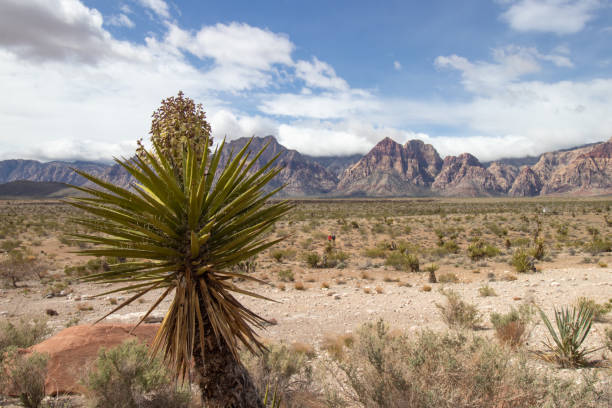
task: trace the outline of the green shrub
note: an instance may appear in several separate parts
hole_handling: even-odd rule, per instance
[[[505,407],[520,408],[547,407],[578,407],[603,408],[608,406],[604,395],[589,384],[577,384],[574,379],[559,380],[551,376],[548,371],[534,370],[525,353],[516,354],[483,337],[467,336],[462,333],[440,333],[429,331],[401,334],[392,333],[382,321],[376,324],[368,323],[359,329],[351,346],[346,348],[340,359],[327,362],[326,367],[331,379],[338,382],[330,385],[327,391],[329,406],[341,406],[397,408],[401,407],[420,408],[438,408],[465,407],[476,408]],[[340,405],[348,400],[350,404]]]
[[[276,394],[276,400],[280,399],[282,407],[301,407],[305,397],[311,400],[317,397],[314,382],[313,369],[311,360],[312,356],[310,352],[303,349],[282,344],[273,344],[259,356],[245,353],[243,360],[262,396],[267,389],[270,394],[270,387]]]
[[[282,270],[278,272],[278,276],[279,280],[284,281],[282,282],[294,281],[294,273],[289,269],[285,269],[287,270]]]
[[[497,296],[497,294],[493,288],[488,285],[487,285],[480,287],[478,290],[481,297]]]
[[[28,408],[39,408],[45,396],[45,381],[47,369],[48,356],[38,353],[33,353],[29,355],[21,355],[15,351],[8,355],[5,363],[10,362],[10,366],[5,368],[8,372],[8,386],[17,393],[22,404]]]
[[[450,289],[446,290],[440,290],[440,293],[446,297],[446,305],[435,304],[440,311],[442,318],[447,325],[452,328],[476,328],[481,320],[481,316],[475,306],[464,301],[460,297],[455,291]]]
[[[576,302],[576,307],[578,308],[585,307],[593,311],[593,320],[596,322],[605,322],[606,320],[605,315],[612,311],[612,300],[601,304],[596,303],[593,299],[588,298],[584,297],[580,297]]]
[[[393,251],[386,256],[385,265],[391,266],[397,270],[405,271],[409,270],[413,272],[419,272],[419,260],[417,256],[412,254],[408,254],[402,253],[398,251]]]
[[[368,257],[369,258],[384,258],[387,251],[383,248],[367,248],[364,252],[364,256]]]
[[[488,257],[490,258],[499,255],[500,250],[494,246],[479,240],[470,245],[467,249],[468,257],[473,261],[477,261]]]
[[[517,272],[522,273],[533,271],[535,271],[534,260],[524,248],[518,248],[513,254],[510,264],[514,267]]]
[[[22,348],[27,348],[40,342],[50,333],[50,328],[48,328],[46,319],[42,318],[34,318],[30,320],[26,320],[22,318],[17,322],[13,323],[5,320],[0,320],[0,362],[2,361],[3,355],[6,350],[11,347]]]
[[[99,351],[95,366],[89,373],[85,383],[90,392],[92,403],[98,408],[182,407],[186,408],[189,406],[190,396],[188,391],[177,389],[172,380],[169,372],[160,359],[151,357],[145,345],[132,341],[108,350],[103,349]]]
[[[308,252],[304,254],[304,260],[308,266],[312,268],[316,268],[320,264],[321,260],[321,258],[319,254],[315,252]]]

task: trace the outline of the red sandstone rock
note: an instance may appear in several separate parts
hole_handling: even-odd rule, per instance
[[[128,324],[100,324],[96,325],[89,325],[75,326],[65,329],[48,339],[26,350],[25,353],[34,352],[45,353],[49,355],[48,372],[46,382],[46,392],[50,395],[69,393],[82,393],[84,389],[80,382],[85,376],[87,371],[93,364],[97,358],[99,349],[103,347],[109,349],[129,340],[137,340],[150,345],[159,327],[157,324],[142,324],[130,334],[134,325]]]

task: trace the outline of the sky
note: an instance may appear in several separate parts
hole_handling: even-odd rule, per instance
[[[415,138],[432,144],[442,156],[470,152],[483,161],[531,155],[612,138],[612,0],[460,0],[409,1],[315,0],[218,1],[138,0],[0,0],[0,159],[75,160],[108,161],[114,156],[131,156],[139,138],[147,139],[152,113],[164,99],[180,91],[204,106],[215,139],[273,135],[285,146],[314,156],[364,154],[386,136],[402,143]]]

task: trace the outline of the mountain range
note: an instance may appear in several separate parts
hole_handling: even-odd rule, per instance
[[[272,136],[252,138],[250,150],[257,151],[267,144],[268,148],[253,167],[254,172],[278,153],[277,163],[283,170],[270,182],[269,189],[285,185],[280,195],[292,197],[319,196],[332,197],[361,196],[384,197],[427,196],[455,196],[459,197],[504,196],[520,197],[558,194],[573,195],[602,195],[612,193],[612,140],[578,147],[545,153],[537,157],[506,159],[483,163],[470,153],[442,158],[433,146],[417,139],[401,144],[386,137],[364,155],[329,157],[308,156],[283,146]],[[129,186],[132,178],[118,165],[84,162],[69,163],[58,161],[44,163],[33,160],[0,160],[0,184],[23,180],[38,182],[55,182],[86,186],[87,181],[71,169],[77,168],[121,186]],[[221,161],[228,159],[232,150],[236,152],[248,142],[248,137],[228,142]]]

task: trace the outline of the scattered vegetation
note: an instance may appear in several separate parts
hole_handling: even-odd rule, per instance
[[[477,327],[481,320],[480,314],[474,305],[468,303],[462,300],[456,292],[450,289],[443,289],[439,292],[444,295],[446,299],[445,305],[435,304],[440,311],[442,318],[447,325],[452,328],[465,328],[472,329]]]

